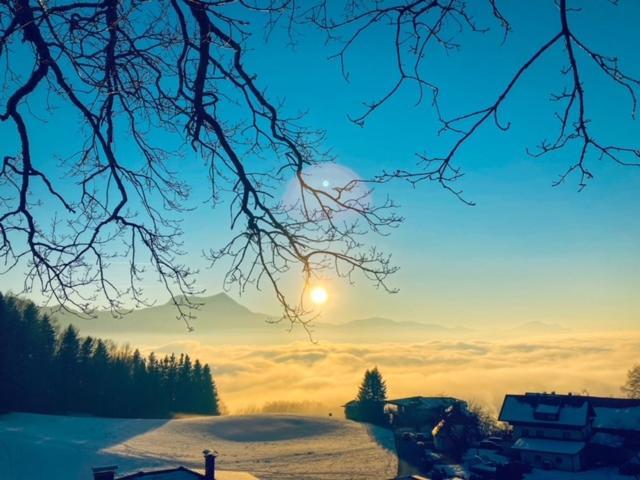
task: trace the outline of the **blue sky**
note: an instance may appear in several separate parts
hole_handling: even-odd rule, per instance
[[[562,51],[557,47],[524,77],[502,112],[502,118],[513,123],[509,132],[499,132],[489,124],[461,151],[456,163],[466,172],[459,184],[476,206],[468,207],[434,184],[423,183],[414,188],[402,182],[385,185],[375,196],[391,195],[400,205],[406,222],[389,237],[370,240],[392,254],[400,269],[391,282],[401,292],[391,296],[376,290],[361,279],[354,287],[335,281],[330,282],[331,299],[322,316],[331,322],[376,315],[449,324],[518,323],[535,320],[596,327],[614,322],[626,326],[637,325],[640,301],[635,298],[640,284],[640,169],[623,168],[591,158],[589,165],[596,177],[579,193],[575,176],[556,188],[550,185],[575,157],[575,150],[568,149],[543,159],[531,159],[524,151],[555,132],[549,95],[561,86]],[[324,45],[321,33],[303,29],[295,49],[284,48],[285,36],[277,33],[267,44],[255,37],[245,64],[272,98],[284,99],[287,113],[306,111],[305,124],[327,130],[327,143],[339,162],[365,178],[395,166],[413,166],[416,152],[443,153],[449,139],[435,135],[437,125],[428,101],[415,107],[416,89],[410,84],[371,117],[364,128],[352,124],[346,116],[361,113],[361,103],[378,97],[393,80],[388,32],[376,31],[365,37],[346,58],[351,80],[343,80],[338,63],[326,59],[338,46]],[[504,2],[504,12],[514,28],[503,46],[501,32],[461,37],[462,51],[444,56],[436,51],[425,63],[427,77],[442,87],[442,105],[445,112],[462,113],[485,105],[506,83],[519,64],[559,29],[557,10],[552,1]],[[640,4],[624,0],[617,9],[603,0],[590,2],[583,12],[573,14],[576,29],[596,50],[617,55],[629,74],[640,76],[637,24]],[[640,122],[631,120],[629,99],[590,66],[584,76],[591,127],[608,142],[639,145]],[[204,265],[199,253],[204,248],[222,245],[229,232],[225,205],[213,210],[205,205],[185,218],[187,261],[196,266]],[[60,122],[43,129],[35,147],[47,162],[47,148],[75,132]],[[199,158],[187,151],[185,176],[195,187],[195,197],[206,195]],[[278,307],[268,291],[247,293],[242,301],[255,310],[276,311]],[[201,283],[211,294],[221,289],[222,271],[202,269]],[[0,278],[0,290],[9,290],[21,274],[16,271]],[[149,296],[165,297],[161,289],[150,285]],[[489,22],[486,10],[476,12],[479,23]]]

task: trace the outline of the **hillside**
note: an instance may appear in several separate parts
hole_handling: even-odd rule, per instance
[[[26,414],[0,415],[0,445],[4,446],[0,459],[0,479],[29,480],[45,477],[49,480],[62,480],[90,478],[91,467],[98,465],[118,465],[120,474],[134,472],[144,468],[158,468],[182,465],[192,468],[202,468],[202,451],[207,448],[218,451],[218,469],[222,471],[246,471],[263,480],[290,478],[302,480],[322,480],[388,478],[396,474],[397,464],[392,433],[383,429],[338,419],[287,415],[240,416],[211,418],[199,417],[167,421],[159,420],[128,420],[85,417],[67,417]],[[234,477],[219,475],[220,480]]]

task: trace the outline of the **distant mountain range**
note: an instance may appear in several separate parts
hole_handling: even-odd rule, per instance
[[[479,331],[457,326],[450,327],[437,324],[412,321],[399,321],[382,317],[370,317],[337,324],[317,322],[313,325],[313,337],[320,340],[347,341],[419,341],[434,337],[478,334],[482,336],[490,335],[498,337],[560,333],[568,330],[558,325],[536,322],[531,322],[509,328],[502,328],[498,331]],[[285,330],[289,328],[289,323],[272,323],[277,317],[262,313],[252,311],[236,301],[224,292],[212,296],[200,297],[190,297],[191,302],[199,307],[191,312],[194,317],[190,321],[195,336],[215,336],[222,340],[233,334],[256,340],[260,337],[271,337],[278,336],[280,340],[287,339]],[[164,304],[135,310],[120,318],[114,318],[110,311],[97,312],[96,318],[87,319],[70,313],[58,312],[53,315],[62,326],[72,323],[77,326],[82,334],[101,335],[135,334],[156,335],[178,335],[187,333],[187,328],[184,321],[178,319],[175,306],[171,302]],[[301,335],[295,334],[293,339],[302,339]]]
[[[95,318],[84,318],[70,313],[60,312],[53,314],[60,324],[65,325],[73,322],[82,332],[117,333],[129,332],[163,334],[184,333],[187,329],[185,322],[177,317],[177,312],[173,302],[135,310],[121,317],[114,317],[112,313],[108,311],[97,312]],[[189,310],[193,317],[189,322],[196,332],[206,334],[232,330],[241,330],[257,328],[263,325],[268,325],[267,321],[273,318],[265,314],[253,312],[233,299],[224,292],[210,297],[190,297],[191,304],[196,305],[196,309]]]
[[[558,324],[538,321],[530,321],[505,330],[505,333],[511,334],[542,335],[562,333],[570,332],[570,330]]]

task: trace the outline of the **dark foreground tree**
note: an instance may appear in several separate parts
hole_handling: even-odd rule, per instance
[[[382,402],[387,399],[386,384],[382,376],[377,367],[374,368],[365,372],[363,379],[358,392],[357,400],[361,402],[373,401],[376,402]]]
[[[193,157],[203,158],[214,204],[222,195],[230,201],[233,238],[221,247],[206,248],[211,264],[229,258],[226,282],[241,289],[267,281],[283,307],[283,317],[293,322],[306,321],[307,308],[281,289],[280,278],[290,269],[300,269],[304,286],[318,272],[328,268],[347,278],[358,272],[382,288],[395,269],[388,256],[363,244],[360,236],[369,232],[385,233],[400,222],[390,201],[372,205],[368,194],[372,184],[400,178],[413,183],[432,179],[469,204],[454,182],[463,174],[456,160],[464,146],[487,126],[507,131],[511,120],[505,120],[504,105],[529,71],[542,62],[561,60],[552,99],[558,108],[551,120],[548,137],[531,153],[534,157],[561,150],[568,152],[558,183],[575,173],[581,188],[592,175],[589,164],[595,159],[638,166],[640,151],[637,145],[621,145],[593,131],[589,98],[607,95],[600,86],[586,84],[593,71],[627,94],[633,116],[639,82],[620,67],[615,44],[599,52],[575,25],[589,17],[598,19],[618,2],[547,0],[549,7],[557,9],[555,32],[541,39],[507,78],[492,79],[501,86],[495,96],[465,112],[448,115],[439,104],[441,87],[430,78],[428,61],[436,51],[455,52],[492,26],[503,30],[506,41],[494,48],[509,48],[510,23],[495,0],[392,0],[347,2],[275,0],[169,0],[142,2],[131,0],[1,0],[0,5],[0,51],[2,87],[0,118],[3,139],[0,174],[0,258],[8,265],[28,268],[24,290],[38,288],[56,303],[88,312],[98,299],[117,312],[130,300],[146,303],[141,286],[146,263],[159,276],[183,318],[188,321],[189,294],[197,292],[191,270],[181,263],[181,215],[187,207],[190,188],[176,172],[185,168]],[[323,30],[346,75],[346,56],[370,32],[390,42],[397,80],[351,119],[360,126],[403,87],[413,83],[429,101],[446,135],[434,153],[420,153],[415,171],[383,165],[379,176],[369,182],[353,181],[328,188],[313,185],[305,174],[309,167],[328,160],[321,130],[306,128],[297,116],[288,115],[285,106],[265,93],[270,81],[243,66],[249,40],[283,27],[293,37],[299,27]],[[79,133],[74,142],[44,151],[34,146],[44,122],[62,122]],[[114,281],[112,265],[128,264],[130,281],[125,287]],[[293,179],[299,199],[284,205],[278,193]],[[494,19],[481,26],[473,19],[483,10]]]
[[[175,356],[166,357],[158,364],[153,353],[145,360],[137,349],[133,353],[127,348],[119,348],[100,339],[80,338],[76,329],[72,325],[56,336],[53,324],[46,315],[41,315],[33,304],[0,294],[0,407],[0,411],[32,411],[46,413],[85,413],[104,416],[131,417],[164,417],[176,412],[209,415],[218,415],[220,411],[217,390],[208,365],[203,366],[197,359],[193,367],[188,356],[183,357],[178,376],[175,372]]]
[[[630,398],[636,399],[640,399],[640,365],[636,365],[630,369],[627,374],[627,379],[625,384],[622,388],[622,391]]]

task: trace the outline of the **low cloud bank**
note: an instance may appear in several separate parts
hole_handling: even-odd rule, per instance
[[[212,346],[200,341],[182,341],[144,347],[145,351],[187,353],[211,365],[222,398],[231,413],[258,411],[265,405],[313,406],[313,413],[326,413],[341,414],[340,406],[355,396],[365,369],[378,365],[387,383],[390,398],[417,395],[450,395],[479,402],[497,411],[505,393],[530,391],[585,392],[597,395],[619,395],[628,370],[640,357],[640,331],[626,334],[594,335],[565,335],[532,340],[520,339],[494,341],[480,340],[475,341],[441,340],[409,344],[316,344],[301,342],[278,345],[238,346]]]

